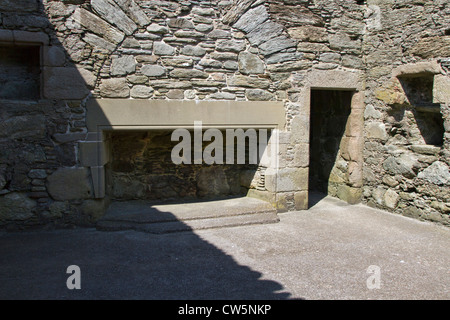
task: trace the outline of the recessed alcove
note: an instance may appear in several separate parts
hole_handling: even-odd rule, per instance
[[[400,108],[405,108],[406,115],[413,114],[413,118],[406,120],[410,128],[417,127],[418,130],[409,130],[409,132],[416,132],[417,136],[410,137],[414,143],[424,144],[442,147],[445,129],[439,103],[433,103],[434,74],[430,73],[419,73],[417,74],[406,74],[397,77],[400,83],[408,101],[408,105],[404,106],[400,106]]]
[[[41,53],[41,46],[37,45],[3,45],[0,45],[0,99],[19,100],[38,100],[40,97],[40,81],[41,71],[40,67]]]

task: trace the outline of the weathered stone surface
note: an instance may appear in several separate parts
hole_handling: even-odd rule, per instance
[[[208,24],[198,24],[195,26],[195,30],[201,32],[207,32],[212,31],[214,27],[212,25]]]
[[[214,52],[210,54],[210,58],[212,59],[221,60],[237,60],[238,58],[238,54],[230,52]]]
[[[201,57],[205,55],[206,54],[206,50],[203,48],[199,46],[185,45],[181,50],[181,54],[190,56],[194,56]]]
[[[210,59],[202,59],[198,64],[203,67],[208,68],[222,68],[222,62],[216,60]]]
[[[166,74],[166,69],[163,67],[159,65],[143,65],[141,68],[141,72],[145,75],[151,77],[158,77]]]
[[[265,89],[269,88],[270,84],[270,81],[266,79],[263,79],[246,76],[237,75],[232,77],[228,80],[229,87],[230,86],[238,86],[250,88],[258,88]]]
[[[45,125],[45,117],[42,115],[25,115],[21,116],[16,116],[12,117],[10,116],[5,119],[2,119],[0,123],[0,138],[21,139],[39,139],[44,137],[46,128]]]
[[[153,45],[153,52],[155,55],[166,56],[174,55],[175,53],[175,48],[169,45],[162,42],[155,42]]]
[[[84,81],[87,87],[91,89],[94,88],[96,83],[97,79],[94,73],[88,70],[81,66],[77,65],[76,67],[81,77]]]
[[[276,181],[277,182],[272,185],[276,186],[276,190],[268,190],[271,191],[283,192],[294,191],[303,191],[307,189],[308,181],[308,168],[284,168],[277,170]],[[268,176],[266,171],[266,181],[274,178],[270,175]]]
[[[398,174],[402,175],[407,178],[412,178],[416,176],[414,169],[417,165],[417,159],[414,158],[406,154],[405,154],[398,158],[390,156],[383,162],[383,168],[389,173],[394,175]]]
[[[360,202],[361,200],[362,193],[362,189],[360,188],[356,188],[345,185],[339,185],[337,188],[337,197],[344,201],[345,201],[350,204],[356,204]]]
[[[49,207],[48,215],[47,213],[47,218],[58,218],[62,217],[66,214],[70,212],[70,210],[68,202],[56,201],[52,203],[51,203]]]
[[[276,21],[288,27],[305,25],[322,26],[323,24],[323,19],[318,15],[314,13],[309,9],[305,6],[301,4],[287,4],[271,3],[269,6],[269,12],[271,16]]]
[[[297,61],[302,59],[303,55],[302,53],[294,52],[280,52],[271,55],[264,60],[268,64],[272,64],[281,63],[289,61]]]
[[[126,98],[130,95],[130,90],[126,82],[126,78],[112,78],[110,79],[103,79],[99,87],[101,96],[103,97],[116,98]]]
[[[29,177],[33,179],[45,179],[47,176],[46,170],[44,169],[32,169],[28,174]]]
[[[134,21],[129,18],[116,3],[112,0],[91,0],[91,5],[94,10],[104,19],[111,24],[116,26],[127,35],[131,35],[138,28]]]
[[[269,15],[264,5],[261,5],[257,7],[249,10],[239,18],[239,20],[232,26],[235,28],[243,31],[247,33],[251,32],[251,31],[264,22],[269,19]]]
[[[400,197],[399,196],[396,192],[390,189],[388,189],[384,194],[384,202],[387,207],[391,209],[395,209],[398,203]]]
[[[145,26],[149,24],[150,24],[150,20],[142,9],[136,3],[134,0],[114,0],[114,1],[134,22],[140,26]]]
[[[147,31],[152,33],[165,34],[169,32],[169,29],[167,27],[154,23],[153,23],[147,27]]]
[[[327,42],[328,38],[328,35],[326,29],[322,27],[308,26],[299,26],[301,27],[297,27],[289,28],[288,31],[289,35],[294,39],[304,42]]]
[[[116,47],[116,45],[94,34],[90,33],[86,33],[83,38],[84,41],[89,44],[95,48],[99,48],[110,52],[114,51]]]
[[[250,43],[254,46],[258,46],[267,41],[271,39],[281,35],[283,31],[283,27],[279,24],[273,22],[273,21],[268,20],[263,23],[255,28],[246,35]]]
[[[44,96],[49,99],[83,99],[89,92],[87,87],[77,68],[71,67],[44,67]]]
[[[93,188],[90,179],[89,170],[86,168],[59,168],[47,178],[47,184],[46,182],[47,189],[51,197],[55,200],[61,201],[79,199],[88,199],[93,197]]]
[[[446,104],[444,103],[450,104],[450,77],[443,75],[439,74],[434,76],[433,89],[433,103],[439,103]]]
[[[235,40],[221,39],[216,42],[216,50],[219,51],[226,51],[238,53],[244,50],[246,45],[245,46],[245,41],[241,40]]]
[[[115,58],[112,59],[111,70],[111,74],[114,75],[124,75],[135,72],[136,68],[136,61],[134,57],[135,56],[129,55],[119,57]]]
[[[256,0],[244,0],[240,1],[236,1],[229,7],[227,12],[223,18],[223,23],[228,24],[232,24],[238,20],[253,4]]]
[[[202,71],[194,69],[174,69],[174,70],[170,72],[170,76],[174,77],[175,78],[208,78],[208,74]]]
[[[287,61],[279,63],[269,64],[267,67],[267,71],[276,73],[277,72],[287,72],[299,70],[303,70],[307,69],[313,65],[310,61],[300,60],[302,61]]]
[[[257,55],[247,52],[241,52],[238,57],[239,69],[240,72],[244,74],[260,74],[264,73],[265,67],[264,63]]]
[[[324,43],[303,42],[302,42],[299,42],[297,46],[298,51],[303,52],[313,52],[311,53],[326,52],[331,51],[331,49]]]
[[[190,21],[184,18],[172,18],[167,21],[167,25],[172,28],[189,29],[194,29],[194,24]]]
[[[168,91],[166,95],[168,99],[184,99],[184,90],[180,89],[172,89]]]
[[[361,41],[359,40],[352,40],[349,35],[342,33],[338,33],[334,34],[329,34],[328,39],[330,44],[330,48],[342,51],[345,51],[360,52],[361,48]]]
[[[364,114],[364,118],[367,120],[368,119],[380,119],[382,116],[381,112],[375,109],[373,105],[369,104],[366,107]]]
[[[189,30],[178,30],[174,32],[174,36],[181,38],[201,38],[205,36],[203,33],[195,31]]]
[[[38,2],[33,0],[3,0],[0,4],[0,11],[7,12],[30,12],[37,11],[38,9]]]
[[[259,47],[263,55],[267,56],[285,49],[292,48],[296,47],[297,43],[293,40],[282,35],[277,37],[276,37],[269,40],[260,45]]]
[[[106,22],[97,16],[90,12],[82,8],[78,8],[73,15],[74,20],[76,21],[86,28],[110,42],[116,44],[122,41],[124,37],[124,33],[116,29]]]
[[[218,93],[211,94],[209,97],[209,99],[216,100],[234,100],[236,97],[236,95],[232,93],[226,92],[216,92]]]
[[[265,101],[272,100],[274,97],[275,96],[271,93],[267,91],[260,89],[247,89],[245,92],[247,99],[251,101]]]
[[[425,180],[434,184],[442,186],[443,185],[450,185],[450,170],[448,166],[443,162],[439,161],[435,161],[432,165],[428,167],[418,174],[418,178],[421,179]]]
[[[44,60],[44,66],[57,67],[65,66],[64,65],[66,60],[66,56],[65,52],[63,48],[58,46],[46,46],[43,48],[44,52],[43,56]]]
[[[83,215],[87,216],[90,221],[93,222],[97,221],[97,220],[103,216],[105,212],[108,207],[109,203],[108,199],[103,198],[105,199],[90,199],[83,201],[83,203],[80,208],[80,209]]]
[[[192,9],[192,13],[195,14],[203,16],[214,16],[216,11],[212,8],[196,7]]]
[[[171,58],[169,59],[162,59],[162,62],[165,67],[192,67],[193,65],[193,61],[192,59],[178,58]]]
[[[215,29],[208,34],[208,38],[215,39],[227,39],[231,38],[231,33],[228,31],[220,29]]]
[[[230,192],[230,185],[228,184],[226,175],[221,167],[212,166],[210,167],[203,167],[199,172],[197,176],[197,184],[198,192],[200,196],[216,195],[223,194]]]
[[[424,58],[442,57],[446,57],[450,56],[450,36],[437,36],[435,37],[429,37],[421,39],[411,50],[411,53],[417,56]]]
[[[387,139],[386,127],[384,123],[374,122],[373,122],[366,124],[366,126],[367,138],[385,140]]]
[[[132,98],[150,98],[152,95],[154,90],[151,87],[142,85],[136,85],[134,86],[133,86],[130,92]]]
[[[12,192],[5,195],[0,196],[0,222],[10,221],[15,220],[25,220],[33,217],[34,215],[33,210],[36,206],[37,203],[33,200],[30,199],[24,194],[16,192]]]

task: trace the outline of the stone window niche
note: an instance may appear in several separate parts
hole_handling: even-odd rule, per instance
[[[246,196],[249,189],[264,186],[264,176],[260,173],[265,171],[256,164],[250,164],[248,160],[249,146],[247,138],[246,145],[246,160],[244,164],[239,164],[235,161],[231,164],[226,164],[224,153],[224,164],[206,164],[203,160],[201,164],[190,163],[174,164],[171,158],[171,151],[180,141],[171,141],[172,130],[161,130],[129,131],[112,131],[108,133],[106,138],[109,142],[110,150],[110,162],[106,169],[110,187],[107,191],[112,200],[149,200],[159,202],[171,202],[219,199],[242,196]],[[204,150],[210,142],[203,142],[202,149]],[[191,140],[191,150],[194,150],[194,141]],[[225,131],[221,131],[225,140]],[[235,146],[235,160],[237,149]],[[227,142],[224,141],[224,149]]]
[[[433,103],[433,91],[434,75],[430,73],[414,74],[406,76],[399,76],[398,78],[404,91],[410,106],[406,106],[408,110],[404,110],[404,106],[401,106],[399,112],[404,116],[405,112],[414,116],[407,120],[409,127],[414,129],[408,131],[410,132],[409,142],[413,144],[423,144],[442,147],[444,134],[444,122],[440,110],[440,103]]]
[[[40,64],[41,58],[41,46],[28,44],[20,45],[10,45],[0,44],[0,99],[19,100],[36,100],[40,99],[41,85],[41,68]]]

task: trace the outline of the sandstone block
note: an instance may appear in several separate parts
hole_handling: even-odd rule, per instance
[[[130,91],[125,78],[113,78],[109,79],[104,79],[100,85],[99,90],[100,88],[100,93],[102,97],[115,98],[125,98],[129,97]]]
[[[55,200],[62,201],[80,199],[88,199],[93,197],[93,187],[91,182],[88,168],[59,168],[47,178],[47,184],[46,182],[47,189],[51,197]]]
[[[132,98],[141,98],[146,99],[151,97],[153,93],[154,90],[151,87],[143,85],[135,85],[137,86],[133,86],[130,92]]]

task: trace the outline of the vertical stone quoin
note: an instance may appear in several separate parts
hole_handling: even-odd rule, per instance
[[[51,223],[57,225],[92,224],[104,213],[113,192],[108,180],[117,168],[124,177],[131,164],[139,170],[140,182],[121,179],[122,191],[144,197],[150,189],[149,169],[140,162],[140,155],[153,151],[151,135],[139,141],[146,145],[133,145],[133,157],[121,163],[113,153],[117,145],[103,128],[89,125],[107,120],[105,114],[98,113],[110,101],[119,101],[128,106],[112,115],[124,120],[112,130],[129,125],[134,117],[123,110],[141,114],[132,104],[158,106],[165,102],[208,103],[262,103],[285,106],[283,126],[278,128],[276,150],[279,159],[276,168],[263,161],[255,169],[245,170],[226,183],[243,187],[248,193],[270,201],[279,212],[309,208],[308,197],[313,190],[311,169],[318,156],[330,167],[320,172],[327,193],[351,203],[359,202],[409,216],[448,224],[450,208],[448,173],[450,163],[449,24],[449,5],[444,1],[393,1],[257,0],[158,1],[144,0],[85,0],[51,1],[20,0],[0,3],[0,30],[1,72],[14,77],[0,76],[0,141],[3,152],[0,156],[0,225],[12,227]],[[331,127],[321,135],[315,131],[317,123]],[[209,170],[224,178],[227,173],[215,168]],[[330,114],[337,115],[342,126],[333,123]],[[323,115],[323,120],[311,121],[316,114]],[[143,112],[142,119],[156,117]],[[204,189],[207,168],[201,181]],[[248,113],[243,106],[242,119]]]

